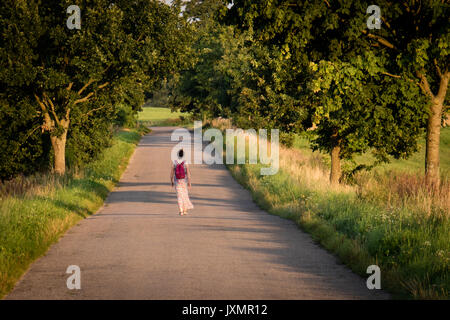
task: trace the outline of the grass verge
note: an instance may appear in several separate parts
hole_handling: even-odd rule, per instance
[[[149,132],[146,128],[140,127],[136,129],[124,129],[114,135],[112,146],[104,150],[99,159],[90,163],[78,172],[68,172],[65,176],[60,177],[49,174],[34,177],[24,178],[23,184],[27,184],[27,180],[36,182],[24,193],[19,195],[7,196],[0,199],[0,298],[4,297],[14,286],[16,282],[28,268],[33,261],[44,254],[53,243],[71,227],[84,218],[96,212],[101,206],[105,198],[119,180],[142,134]]]
[[[319,155],[311,153],[304,153],[296,148],[287,148],[280,146],[280,169],[277,174],[261,176],[260,171],[263,165],[228,165],[230,172],[237,181],[251,192],[254,200],[260,207],[268,212],[294,221],[325,248],[338,256],[341,261],[362,277],[367,278],[367,266],[375,264],[381,268],[381,287],[392,293],[394,298],[435,299],[448,299],[450,286],[450,204],[448,195],[450,194],[450,181],[445,177],[438,192],[431,193],[426,189],[423,175],[392,170],[375,172],[364,172],[355,177],[355,182],[351,185],[342,184],[334,186],[329,184],[329,168]],[[213,123],[212,126],[223,130],[230,124]]]

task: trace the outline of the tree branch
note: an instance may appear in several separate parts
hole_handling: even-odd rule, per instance
[[[390,77],[397,78],[403,78],[399,75],[397,75],[386,72],[381,72],[381,73]],[[420,86],[420,83],[417,82],[409,78],[405,78],[409,81],[419,86]]]
[[[18,152],[20,148],[28,139],[36,130],[42,127],[42,125],[37,125],[39,126],[36,126],[33,130],[29,132],[23,140],[17,147],[15,151],[14,150],[13,155],[14,155]]]
[[[434,96],[430,88],[429,83],[424,72],[421,72],[417,71],[416,73],[418,77],[420,80],[419,86],[425,94],[431,97],[432,98],[434,98]]]
[[[443,103],[445,99],[447,93],[449,80],[450,76],[450,72],[448,71],[443,74],[440,80],[438,93],[436,96],[437,100]]]
[[[386,22],[388,21],[383,17],[381,17],[382,20],[385,25],[390,29],[391,29],[391,27],[389,23],[390,22]]]
[[[39,97],[35,94],[34,95],[34,96],[38,103],[41,108],[41,109],[43,112],[44,113],[48,113],[48,112],[44,104],[40,101]]]
[[[389,74],[391,73],[385,72],[381,72],[382,74],[395,78],[401,78],[401,76],[399,75]]]
[[[106,108],[106,106],[101,106],[103,107],[96,108],[91,110],[84,115],[87,117],[94,112],[102,109]]]
[[[367,30],[362,30],[362,32],[368,36],[370,38],[377,40],[378,42],[391,49],[396,49],[396,47],[391,43],[387,40],[380,36],[373,34],[367,32]]]
[[[433,60],[433,61],[435,65],[437,72],[440,78],[444,77],[443,76],[443,75],[438,65],[436,58]]]
[[[68,107],[66,111],[65,120],[68,121],[69,120],[69,116],[71,109],[69,108]]]
[[[44,102],[45,104],[45,99],[50,106],[50,109],[54,117],[56,122],[58,125],[59,127],[60,123],[59,119],[55,111],[55,109],[54,105],[51,100],[45,93],[43,93],[43,97],[45,98]]]
[[[95,81],[91,78],[78,92],[78,95],[81,95],[84,90],[92,83]]]
[[[98,86],[98,89],[101,89],[107,86],[108,84],[109,86],[109,82],[107,82],[103,83],[103,84]]]
[[[46,124],[46,128],[43,128],[44,131],[45,129],[50,132],[52,126],[52,122],[47,109],[43,102],[42,102],[36,94],[34,94],[34,96],[38,103],[41,108],[44,118],[44,123]]]
[[[73,104],[71,105],[74,105],[88,101],[90,97],[94,94],[94,92],[90,92],[90,93],[83,98],[82,98],[75,100]]]

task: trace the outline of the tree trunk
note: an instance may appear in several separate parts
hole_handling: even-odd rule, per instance
[[[341,174],[340,153],[340,149],[341,149],[339,145],[336,145],[332,148],[331,153],[331,163],[330,182],[333,184],[338,184]]]
[[[65,172],[65,149],[68,129],[64,127],[64,132],[59,137],[55,136],[50,136],[52,146],[54,153],[54,172],[62,176]]]
[[[427,123],[426,149],[425,168],[425,178],[427,186],[434,189],[438,187],[440,182],[439,161],[440,130],[442,113],[449,82],[450,72],[441,73],[439,67],[437,70],[440,77],[439,89],[437,95],[434,96],[430,88],[426,77],[422,77],[422,86],[431,98],[431,111]]]
[[[425,175],[427,185],[433,188],[439,186],[440,175],[439,170],[439,151],[440,137],[441,117],[443,106],[442,102],[436,99],[433,99],[431,107],[431,112],[429,117],[427,125],[426,146],[425,169]]]
[[[36,94],[33,94],[42,111],[43,118],[42,131],[46,131],[50,133],[50,138],[54,155],[54,172],[62,176],[65,172],[65,152],[66,142],[70,121],[69,115],[70,115],[71,108],[67,107],[64,118],[60,119],[55,112],[55,107],[53,102],[44,91],[41,98]],[[94,93],[90,92],[86,97],[76,100],[72,105],[86,101]],[[81,93],[93,80],[90,80],[78,93],[79,96]],[[56,131],[59,131],[61,127],[63,132],[58,136],[52,134]],[[73,83],[70,83],[66,90],[71,89]],[[51,118],[51,114],[53,115],[53,119]]]

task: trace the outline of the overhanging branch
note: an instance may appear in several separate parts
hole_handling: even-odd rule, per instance
[[[88,101],[90,97],[94,95],[94,92],[90,92],[89,94],[82,98],[75,100],[73,104],[74,105]]]
[[[382,74],[395,78],[401,78],[401,76],[400,75],[396,75],[386,72],[381,72]]]
[[[78,95],[81,95],[86,88],[92,83],[95,81],[91,78],[78,92]]]
[[[391,49],[396,49],[396,47],[391,43],[387,40],[380,36],[370,33],[367,32],[367,30],[362,30],[362,32],[368,36],[370,38],[376,40],[381,44]]]

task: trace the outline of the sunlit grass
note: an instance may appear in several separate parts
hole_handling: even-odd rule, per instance
[[[362,172],[356,175],[354,184],[329,185],[329,165],[321,154],[300,148],[297,143],[296,148],[280,147],[280,169],[277,174],[270,176],[260,176],[261,165],[232,165],[228,166],[235,179],[250,190],[256,203],[269,212],[294,221],[324,247],[339,256],[340,260],[361,276],[367,277],[366,270],[369,265],[374,264],[380,266],[382,274],[382,287],[400,298],[444,299],[449,297],[450,281],[450,181],[445,178],[438,192],[430,193],[425,186],[423,174],[391,170],[368,172]],[[222,130],[231,124],[214,121],[212,125]]]
[[[391,163],[381,164],[374,168],[374,170],[384,172],[392,170],[409,173],[424,173],[425,145],[425,139],[421,138],[419,142],[419,150],[407,159],[397,159],[391,158]],[[441,175],[446,176],[450,176],[450,127],[441,128],[440,145],[440,165]],[[313,153],[309,147],[309,141],[305,136],[297,135],[294,140],[294,147],[309,155]],[[357,155],[353,158],[357,164],[365,164],[369,165],[375,162],[375,157],[369,152],[366,153],[361,155]],[[329,155],[325,154],[321,154],[326,161],[329,162]],[[320,154],[317,150],[314,154]]]
[[[136,145],[140,139],[140,132],[147,132],[140,128],[131,130],[121,131],[114,136],[112,146],[104,150],[100,158],[86,165],[83,169],[76,172],[67,172],[66,176],[60,177],[50,174],[38,174],[32,177],[21,178],[2,186],[0,202],[0,298],[10,291],[15,283],[26,270],[32,261],[46,252],[49,246],[53,243],[69,228],[85,217],[96,212],[103,202],[109,192],[119,180]]]
[[[182,113],[177,111],[173,113],[169,108],[155,107],[143,107],[143,111],[139,112],[138,119],[142,124],[149,126],[177,126],[187,121],[185,121],[188,117],[188,113]]]

